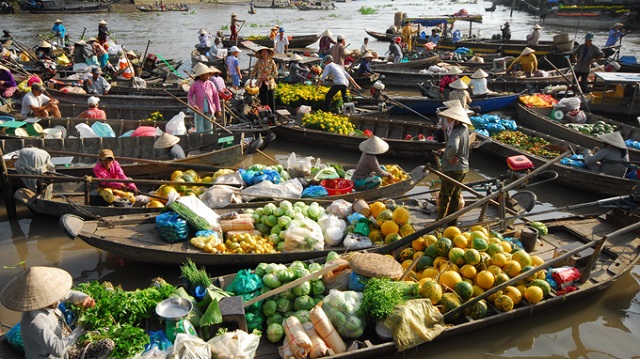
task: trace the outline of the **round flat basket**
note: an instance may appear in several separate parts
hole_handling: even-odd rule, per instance
[[[393,258],[379,254],[373,253],[360,253],[354,255],[350,260],[351,269],[360,275],[367,277],[375,277],[377,278],[388,277],[392,279],[399,279],[402,275],[404,271],[400,263],[399,263]]]
[[[513,199],[527,212],[531,211],[534,207],[536,205],[537,197],[534,192],[524,190],[523,191],[519,191],[511,196],[512,200]]]

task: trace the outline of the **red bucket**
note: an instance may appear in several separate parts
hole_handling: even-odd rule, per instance
[[[351,192],[353,188],[353,181],[345,179],[340,178],[336,179],[332,179],[322,180],[319,184],[326,189],[329,195],[333,195],[346,194]]]
[[[234,95],[229,89],[225,88],[218,92],[220,98],[221,98],[226,101],[230,100],[233,96]]]

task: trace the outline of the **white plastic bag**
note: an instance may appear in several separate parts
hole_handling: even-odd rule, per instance
[[[260,342],[260,336],[253,334],[249,334],[241,330],[236,330],[234,331],[212,337],[208,342],[213,358],[218,359],[234,359],[241,358],[250,359],[254,358],[257,349]]]
[[[170,358],[177,359],[211,359],[211,350],[209,344],[200,338],[196,336],[183,333],[179,333],[176,337]]]
[[[316,222],[308,218],[304,218],[300,220],[292,220],[288,228],[285,233],[284,252],[302,251],[318,251],[324,249],[324,236],[320,227]]]
[[[324,237],[325,243],[330,246],[335,246],[339,245],[342,241],[344,237],[344,230],[347,225],[345,221],[332,214],[328,214],[324,213],[318,220],[318,223],[322,230]]]
[[[312,167],[311,160],[314,158],[312,157],[297,158],[296,153],[291,153],[287,161],[287,170],[292,178],[299,177],[305,177],[310,174],[311,168]]]
[[[219,220],[220,216],[210,208],[201,200],[197,197],[193,196],[183,196],[175,200],[178,202],[186,206],[194,212],[205,219],[211,226],[213,230],[220,231]]]
[[[570,111],[575,110],[580,108],[581,102],[579,98],[575,97],[572,97],[568,98],[564,98],[559,101],[558,102],[558,106],[564,106],[564,111],[565,113]]]
[[[75,126],[75,127],[79,134],[80,139],[81,138],[95,138],[99,137],[94,131],[91,127],[84,123],[80,123]]]
[[[337,199],[330,204],[327,208],[327,212],[336,216],[339,218],[343,219],[353,213],[353,204],[343,199]]]
[[[173,135],[183,135],[187,134],[187,129],[185,123],[185,115],[182,111],[173,117],[167,124],[165,128],[166,132]]]
[[[239,193],[239,189],[232,186],[217,185],[211,187],[198,197],[210,208],[223,208],[230,204],[242,203],[241,197]]]
[[[365,236],[353,233],[349,233],[343,240],[343,246],[348,249],[359,249],[371,247],[373,246],[372,240]]]

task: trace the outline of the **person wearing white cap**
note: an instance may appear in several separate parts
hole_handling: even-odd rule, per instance
[[[187,157],[182,147],[178,143],[180,142],[180,138],[166,132],[165,131],[158,139],[154,144],[154,149],[160,149],[164,151],[169,160],[177,159],[181,159]]]
[[[538,69],[538,64],[537,57],[533,48],[526,47],[522,52],[506,69],[506,73],[509,74],[516,69],[518,64],[519,64],[520,69],[524,72],[526,77],[531,77]]]
[[[442,100],[448,99],[451,89],[450,84],[454,82],[459,79],[458,75],[462,73],[462,70],[458,67],[452,65],[446,75],[442,77],[439,83],[439,89],[441,101]]]
[[[45,60],[46,59],[50,60],[55,61],[56,59],[53,54],[53,50],[51,45],[48,41],[42,40],[35,51],[36,53],[36,57],[41,60]]]
[[[62,23],[63,21],[59,19],[56,19],[55,23],[52,28],[51,31],[54,35],[55,42],[58,46],[63,47],[65,46],[65,41],[66,29]]]
[[[289,83],[303,83],[307,81],[310,70],[309,68],[299,62],[303,59],[303,58],[297,54],[293,54],[289,59],[290,64],[289,67]]]
[[[436,126],[437,128],[433,134],[434,139],[439,142],[445,142],[452,131],[454,122],[450,122],[444,117],[438,116],[438,122]],[[449,100],[443,102],[445,109],[456,107],[461,107],[460,101],[456,100]],[[474,112],[470,110],[465,110],[468,116],[474,113]],[[438,113],[442,112],[440,107],[438,108],[439,112]]]
[[[114,348],[114,342],[110,339],[103,339],[85,348],[77,347],[78,339],[86,332],[82,326],[77,326],[72,332],[67,324],[61,311],[58,307],[59,303],[71,303],[86,309],[95,307],[95,300],[90,296],[78,291],[72,290],[73,280],[70,274],[62,269],[38,266],[32,266],[11,280],[2,290],[0,294],[0,300],[7,309],[23,313],[20,322],[20,332],[22,339],[26,358],[106,358]]]
[[[210,50],[211,46],[211,38],[212,38],[211,34],[206,31],[205,29],[201,28],[198,32],[199,35],[198,38],[199,43],[196,47],[200,53],[204,55]]]
[[[574,69],[575,75],[579,83],[582,92],[586,93],[590,91],[589,89],[588,80],[592,64],[604,57],[604,53],[597,46],[592,43],[594,37],[594,33],[588,32],[585,36],[584,43],[579,45],[573,52],[574,61],[576,62]]]
[[[468,85],[471,90],[471,95],[475,97],[484,96],[490,93],[488,88],[487,77],[490,75],[480,68],[471,75],[471,79]]]
[[[200,62],[192,68],[195,80],[190,87],[187,99],[190,106],[196,109],[199,113],[194,113],[194,120],[197,133],[211,133],[213,128],[212,123],[200,114],[204,114],[207,117],[211,118],[211,113],[217,118],[222,118],[222,110],[218,93],[215,85],[209,80],[214,72],[213,68],[207,66]]]
[[[103,47],[108,48],[107,41],[107,39],[110,34],[107,27],[107,22],[104,20],[100,20],[98,24],[98,35],[97,37],[98,41]]]
[[[336,44],[336,41],[331,37],[333,36],[330,30],[325,30],[321,35],[321,37],[319,43],[319,48],[318,55],[322,58],[330,53],[330,49],[333,44]]]
[[[333,58],[333,62],[336,64],[344,67],[345,63],[345,59],[353,52],[347,50],[345,46],[346,40],[343,35],[337,35],[337,43],[330,48],[329,53]]]
[[[469,105],[472,101],[471,97],[468,91],[468,85],[460,79],[458,79],[450,84],[451,89],[448,100],[458,100],[461,104],[464,109],[468,109]]]
[[[316,85],[316,91],[325,80],[329,79],[333,81],[331,88],[327,92],[322,106],[322,110],[329,113],[334,95],[341,91],[342,98],[345,103],[348,101],[347,94],[347,88],[350,82],[358,91],[361,88],[342,66],[335,63],[332,55],[326,55],[323,60],[325,66],[321,76]]]
[[[238,47],[234,45],[229,50],[230,55],[227,56],[225,63],[227,70],[227,74],[231,77],[232,85],[235,90],[239,89],[242,77],[242,74],[239,68],[239,63],[238,56],[241,51]]]
[[[437,115],[443,117],[447,120],[448,126],[451,127],[441,159],[441,171],[450,177],[460,182],[464,179],[469,169],[469,132],[466,126],[472,124],[465,110],[459,106],[453,106],[441,112]],[[438,220],[443,218],[458,210],[460,203],[460,199],[461,187],[443,179],[441,188],[439,193],[438,210]]]
[[[239,31],[238,26],[239,23],[244,24],[246,20],[241,20],[237,19],[237,15],[233,12],[231,16],[230,29],[231,33],[230,38],[231,41],[237,41],[238,31]]]
[[[537,46],[541,36],[540,31],[541,27],[542,28],[539,24],[535,24],[532,28],[532,31],[526,36],[527,46]]]
[[[629,161],[629,156],[627,146],[620,132],[613,132],[603,134],[597,137],[604,143],[604,150],[597,147],[584,153],[584,164],[590,169],[596,172],[618,177],[624,177],[627,171],[627,165]]]
[[[374,135],[359,144],[359,149],[363,152],[357,164],[354,172],[351,178],[354,183],[354,189],[357,191],[361,191],[376,188],[382,184],[382,177],[392,178],[392,174],[382,169],[377,159],[376,155],[386,153],[389,148],[389,144],[379,137]]]
[[[288,52],[289,44],[289,40],[287,36],[285,35],[285,31],[283,27],[279,27],[279,33],[275,40],[274,41],[274,46],[273,46],[275,53],[280,54],[284,54]]]
[[[99,119],[106,120],[106,112],[98,108],[100,99],[97,96],[90,96],[87,101],[89,108],[78,115],[78,118],[95,119]]]

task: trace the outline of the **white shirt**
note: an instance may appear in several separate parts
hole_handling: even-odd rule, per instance
[[[326,65],[324,69],[320,80],[324,82],[326,78],[333,80],[333,85],[343,85],[348,86],[349,82],[348,80],[350,76],[343,67],[339,65],[334,62]]]
[[[32,113],[31,107],[39,107],[48,104],[50,100],[50,98],[43,94],[36,97],[33,92],[29,92],[22,98],[22,103],[21,116],[26,117]]]
[[[275,53],[279,53],[281,54],[285,53],[286,47],[287,46],[289,45],[289,41],[287,37],[284,33],[281,33],[275,38],[274,43],[274,49]]]
[[[484,95],[488,93],[489,92],[486,78],[483,78],[479,79],[472,79],[469,83],[469,88],[472,89],[472,94],[477,96],[478,95]]]

